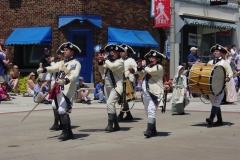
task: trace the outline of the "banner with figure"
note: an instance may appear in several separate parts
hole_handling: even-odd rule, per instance
[[[155,0],[154,5],[154,27],[157,28],[166,27],[170,27],[170,21],[171,17],[170,12],[170,0]]]

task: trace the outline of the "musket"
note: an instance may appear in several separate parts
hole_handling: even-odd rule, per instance
[[[46,93],[42,99],[33,107],[31,111],[29,111],[29,113],[25,116],[21,122],[23,122],[30,114],[41,102],[45,99],[48,94],[49,96],[49,92],[50,94],[58,84],[59,83],[55,82],[54,85],[50,91]],[[71,65],[71,67],[68,72],[64,75],[62,75],[64,76],[60,78],[63,79],[64,79],[67,74],[68,76],[68,73],[72,70],[76,68],[76,63],[75,65]]]

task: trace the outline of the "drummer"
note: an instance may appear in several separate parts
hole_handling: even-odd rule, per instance
[[[222,54],[226,54],[227,52],[227,50],[223,47],[220,45],[217,44],[211,48],[210,51],[211,52],[213,53],[214,57],[214,59],[209,61],[208,64],[221,66],[225,69],[226,73],[225,83],[226,82],[228,83],[233,76],[233,73],[229,64],[229,63],[222,58]],[[206,122],[207,122],[209,126],[216,125],[223,125],[223,123],[222,118],[220,105],[222,100],[224,96],[224,92],[223,92],[219,94],[221,95],[215,96],[217,95],[209,95],[209,99],[210,99],[212,106],[211,112],[209,118],[206,118]],[[217,121],[213,124],[214,119],[217,114]]]

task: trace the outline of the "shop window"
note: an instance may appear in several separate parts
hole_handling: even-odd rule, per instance
[[[44,48],[48,47],[50,46],[44,45],[27,45],[23,47],[24,55],[24,64],[22,65],[27,66],[38,66],[39,62],[39,61],[44,54]]]

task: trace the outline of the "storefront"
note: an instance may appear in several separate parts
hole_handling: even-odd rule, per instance
[[[204,62],[209,60],[212,55],[209,51],[212,46],[216,44],[219,44],[226,47],[231,47],[232,43],[238,45],[237,30],[237,24],[239,20],[238,6],[236,2],[235,3],[230,1],[228,5],[218,6],[210,6],[208,1],[204,0],[194,1],[196,0],[176,0],[175,7],[176,14],[181,17],[185,24],[180,31],[181,38],[179,44],[179,51],[176,51],[176,53],[179,52],[179,63],[181,64],[187,62],[187,57],[190,52],[191,47],[198,47],[197,55],[201,57]]]

